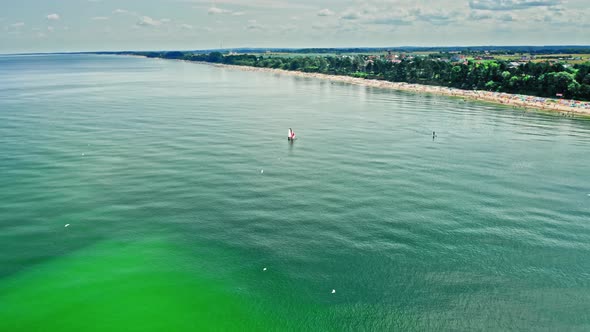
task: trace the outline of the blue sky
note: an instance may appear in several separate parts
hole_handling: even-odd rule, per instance
[[[113,0],[0,0],[0,53],[68,51],[115,50],[191,49],[253,47],[319,47],[392,46],[507,45],[590,44],[590,10],[586,0],[328,0]]]

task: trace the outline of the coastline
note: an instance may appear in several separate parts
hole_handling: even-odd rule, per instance
[[[590,102],[565,99],[559,99],[485,91],[483,90],[465,90],[454,88],[399,82],[393,82],[378,80],[358,78],[347,76],[333,75],[318,73],[311,73],[270,68],[244,66],[221,64],[205,62],[195,62],[197,63],[211,65],[217,67],[235,69],[244,71],[259,72],[264,72],[310,78],[313,78],[358,85],[388,89],[421,93],[426,93],[487,102],[521,108],[539,110],[544,111],[557,112],[565,116],[581,115],[590,117]]]

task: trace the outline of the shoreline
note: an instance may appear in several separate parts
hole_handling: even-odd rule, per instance
[[[204,62],[186,61],[218,67],[254,72],[263,72],[318,79],[379,88],[420,93],[426,93],[486,102],[503,105],[528,109],[529,108],[542,111],[557,112],[562,115],[567,116],[579,115],[590,117],[590,102],[571,100],[548,98],[525,95],[521,95],[480,90],[464,90],[455,88],[400,82],[392,82],[380,80],[358,78],[347,76],[334,75],[318,73],[311,73],[270,68],[232,65]]]
[[[590,101],[581,101],[570,99],[559,99],[526,95],[522,95],[499,92],[493,92],[482,90],[466,90],[448,87],[401,82],[393,82],[381,80],[358,78],[348,76],[305,72],[271,68],[233,65],[199,61],[192,61],[179,59],[175,61],[202,64],[222,68],[234,69],[243,71],[256,72],[262,72],[326,80],[333,82],[339,82],[370,87],[418,93],[426,93],[444,96],[461,98],[465,100],[472,100],[492,103],[498,105],[503,105],[510,106],[514,108],[524,108],[525,111],[534,110],[552,113],[567,117],[581,116],[586,118],[590,118]],[[168,60],[170,59],[156,58],[162,60]],[[146,57],[141,55],[139,57]]]

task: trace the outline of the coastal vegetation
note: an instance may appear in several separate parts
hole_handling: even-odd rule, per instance
[[[411,56],[386,54],[382,55],[344,55],[294,56],[290,57],[253,54],[224,54],[220,52],[211,52],[207,54],[175,51],[176,52],[139,52],[134,54],[143,56],[244,66],[281,69],[286,70],[349,76],[361,78],[449,87],[467,90],[481,90],[547,97],[559,97],[590,101],[590,62],[578,63],[573,65],[552,61],[531,61],[511,62],[500,59],[487,60],[480,58],[452,55],[447,58],[431,54]]]

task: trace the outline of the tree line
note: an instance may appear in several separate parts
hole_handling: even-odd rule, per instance
[[[516,66],[501,60],[451,62],[425,57],[412,57],[393,62],[383,58],[370,58],[364,55],[342,56],[297,56],[289,57],[242,54],[238,55],[225,55],[219,52],[212,52],[208,54],[197,54],[186,52],[147,52],[140,55],[170,59],[177,59],[234,65],[281,69],[287,70],[349,76],[361,78],[442,86],[469,90],[473,89],[548,97],[563,96],[561,97],[590,101],[590,62],[568,66],[559,63],[541,62],[529,62]]]

